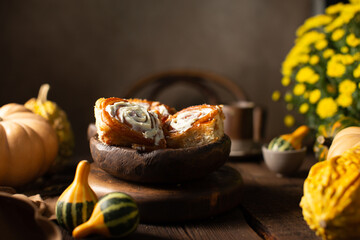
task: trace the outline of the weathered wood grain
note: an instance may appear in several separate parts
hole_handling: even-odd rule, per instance
[[[302,187],[310,166],[315,162],[309,156],[307,162],[305,162],[300,170],[295,176],[287,178],[278,178],[275,173],[269,171],[262,161],[256,163],[252,162],[232,162],[227,164],[239,171],[242,175],[244,180],[244,197],[241,204],[247,221],[254,230],[265,239],[291,240],[316,239],[320,239],[308,227],[302,216],[302,211],[299,205],[303,192]]]

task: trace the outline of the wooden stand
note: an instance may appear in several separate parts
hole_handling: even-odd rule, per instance
[[[141,184],[124,181],[114,177],[98,167],[93,162],[89,178],[89,184],[99,198],[108,193],[117,191],[125,193],[133,197],[139,207],[141,222],[146,223],[161,223],[178,222],[199,219],[209,217],[224,212],[233,208],[239,204],[241,199],[243,182],[241,176],[238,171],[228,166],[223,166],[218,170],[199,180],[175,184]]]

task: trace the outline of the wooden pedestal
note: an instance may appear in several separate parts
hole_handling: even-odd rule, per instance
[[[239,204],[241,199],[243,183],[240,173],[234,169],[228,166],[224,166],[200,180],[175,184],[142,184],[125,181],[114,177],[98,167],[93,163],[89,177],[89,184],[99,198],[108,193],[117,191],[125,193],[133,197],[139,207],[141,222],[146,223],[160,223],[179,222],[200,219],[212,216],[224,212],[233,208]]]

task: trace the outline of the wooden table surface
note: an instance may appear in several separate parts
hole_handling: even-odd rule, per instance
[[[270,239],[288,240],[319,239],[308,227],[302,216],[301,208],[298,206],[303,193],[302,187],[309,169],[315,162],[314,158],[310,153],[298,173],[292,177],[277,177],[276,174],[267,169],[261,157],[262,156],[249,158],[231,159],[225,164],[234,168],[240,172],[244,181],[243,197],[240,205],[231,210],[216,216],[205,219],[183,223],[171,224],[140,224],[135,232],[123,239],[151,240],[149,239],[192,239],[190,240],[201,239],[217,240],[224,239],[228,240],[235,239],[247,239],[251,240]],[[63,239],[72,239],[69,233],[62,228]],[[60,182],[65,180],[71,182],[73,176],[58,178]],[[54,202],[58,196],[53,196],[47,199]],[[100,238],[92,237],[91,239],[102,239]],[[47,192],[43,194],[50,196]]]

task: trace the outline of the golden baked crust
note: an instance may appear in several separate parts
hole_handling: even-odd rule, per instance
[[[136,149],[145,150],[150,150],[167,147],[161,123],[158,117],[158,115],[151,111],[149,111],[136,102],[131,102],[126,99],[113,97],[111,98],[101,98],[96,101],[94,110],[96,122],[95,123],[97,130],[99,140],[106,144],[112,145],[132,147]]]
[[[196,106],[189,107],[182,110],[169,117],[166,122],[166,129],[165,131],[167,146],[171,148],[180,148],[200,146],[220,140],[224,135],[224,129],[223,124],[224,116],[221,105],[209,105],[205,104]]]

